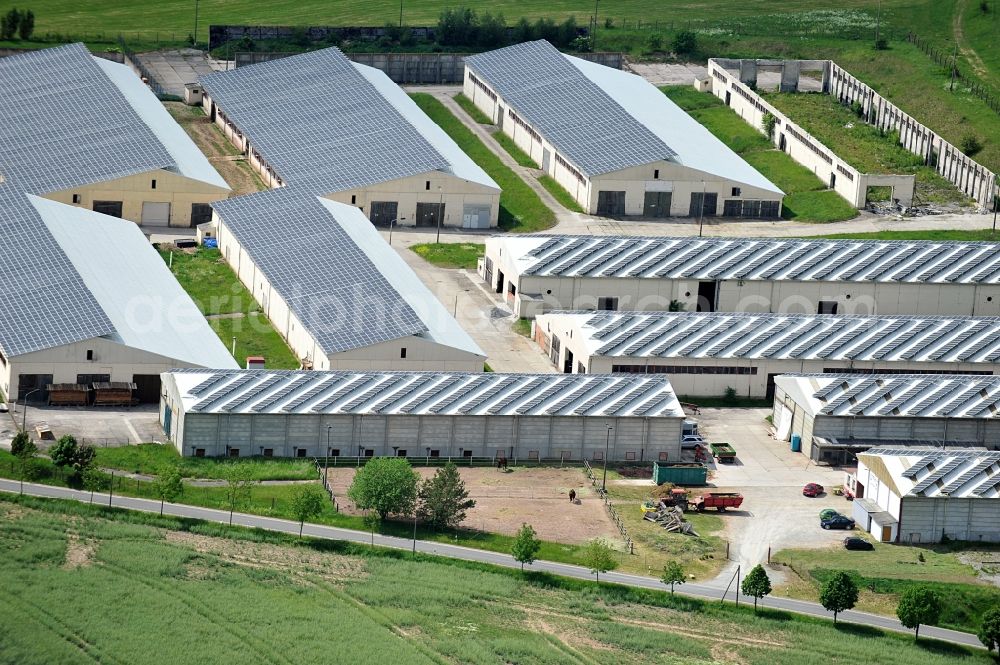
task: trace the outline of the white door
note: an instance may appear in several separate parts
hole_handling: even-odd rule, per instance
[[[551,154],[549,150],[543,147],[543,153],[542,170],[547,173],[549,170],[550,162],[551,158]]]
[[[143,202],[141,222],[142,226],[168,226],[170,218],[170,202]]]

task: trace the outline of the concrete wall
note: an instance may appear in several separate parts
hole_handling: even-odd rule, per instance
[[[95,338],[9,358],[0,357],[0,388],[11,401],[18,397],[19,374],[53,375],[52,383],[76,383],[78,374],[110,374],[112,381],[131,382],[136,374],[144,375],[159,374],[173,368],[198,367],[190,363],[150,353],[102,338]],[[87,351],[93,351],[93,360],[87,360]]]
[[[229,197],[230,190],[164,170],[155,170],[149,172],[98,183],[94,183],[45,194],[45,198],[62,203],[93,210],[94,201],[122,201],[122,217],[142,225],[143,202],[170,203],[169,227],[191,227],[192,205],[196,203],[205,204]],[[74,195],[79,197],[79,201],[74,203]]]
[[[174,416],[175,427],[172,439],[182,455],[190,456],[203,447],[207,456],[226,455],[227,447],[238,448],[241,456],[260,455],[264,448],[271,448],[275,456],[295,456],[296,450],[304,448],[307,456],[321,456],[327,452],[327,426],[331,427],[330,441],[331,455],[356,456],[361,448],[373,451],[376,456],[391,456],[404,449],[409,456],[424,456],[428,448],[438,451],[439,456],[460,458],[467,450],[477,457],[503,454],[514,459],[526,458],[577,460],[602,458],[605,448],[608,424],[615,427],[609,459],[659,460],[663,454],[669,460],[679,459],[681,418],[617,418],[478,416],[268,414],[208,414],[188,413],[181,419]],[[181,411],[179,397],[171,386],[166,386],[161,410]]]
[[[814,436],[879,440],[946,441],[975,442],[991,449],[1000,449],[1000,420],[985,418],[928,418],[902,416],[888,417],[839,417],[823,415],[815,415]]]
[[[554,179],[590,214],[598,214],[599,191],[625,191],[625,216],[643,216],[645,193],[649,191],[672,191],[669,216],[689,216],[692,193],[718,193],[715,215],[722,215],[725,200],[748,200],[781,201],[783,196],[722,178],[716,175],[688,168],[673,162],[661,161],[588,178],[568,157],[560,153],[537,128],[510,108],[508,103],[480,76],[467,67],[462,92],[527,154],[550,176]],[[740,196],[732,196],[733,187],[740,187]]]
[[[1000,500],[985,498],[937,498],[903,497],[899,529],[899,542],[910,543],[940,542],[944,534],[951,540],[971,541],[1000,542]]]
[[[993,197],[1000,194],[996,181],[996,174],[964,154],[958,148],[887,100],[865,84],[835,63],[831,63],[827,92],[845,103],[859,102],[862,106],[865,118],[874,125],[886,131],[897,130],[900,134],[900,144],[915,154],[924,157],[925,163],[936,164],[937,172],[979,203],[982,210],[992,210]]]
[[[775,116],[776,122],[772,140],[776,147],[783,150],[797,162],[810,170],[823,182],[855,207],[863,208],[866,204],[868,186],[893,186],[892,197],[905,207],[912,204],[916,177],[909,175],[863,174],[847,162],[755,92],[739,79],[750,77],[745,71],[741,71],[742,76],[734,75],[724,67],[738,63],[743,70],[756,61],[723,61],[714,59],[709,61],[709,68],[712,78],[712,93],[725,102],[747,123],[764,134],[763,121],[765,112]],[[753,66],[752,80],[756,80],[756,65]]]
[[[390,370],[483,371],[483,357],[419,337],[411,336],[339,353],[326,353],[290,308],[283,296],[276,291],[220,217],[214,214],[218,229],[217,239],[223,256],[241,281],[252,294],[278,333],[283,337],[299,360],[317,370],[339,369],[344,370]],[[333,317],[337,302],[319,303],[316,305],[330,308]],[[377,321],[357,321],[358,326],[377,326]],[[402,348],[406,348],[406,359],[400,357]],[[343,324],[350,325],[356,323],[348,320]]]

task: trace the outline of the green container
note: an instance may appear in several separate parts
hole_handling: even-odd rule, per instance
[[[707,467],[701,464],[660,464],[654,461],[653,472],[653,479],[656,485],[661,485],[667,482],[684,486],[705,486],[707,482]]]

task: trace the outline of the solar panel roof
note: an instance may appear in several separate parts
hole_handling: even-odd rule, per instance
[[[433,171],[449,171],[449,161],[361,74],[353,63],[335,47],[201,76],[200,81],[210,96],[285,182],[308,187],[320,193],[341,191]]]
[[[517,260],[522,275],[590,277],[834,281],[937,283],[1000,283],[1000,243],[970,242],[821,240],[731,238],[603,236],[534,236],[520,239],[491,238],[489,243],[502,243]]]
[[[407,301],[388,281],[366,252],[353,240],[332,211],[342,206],[328,201],[322,202],[313,194],[291,187],[284,187],[260,193],[232,198],[212,204],[226,227],[248,253],[255,264],[327,354],[335,353],[425,332],[428,328]]]
[[[466,65],[501,96],[508,105],[534,127],[588,177],[673,158],[677,152],[634,117],[547,41],[537,40],[467,57]]]
[[[82,44],[73,44],[0,58],[0,174],[16,174],[24,190],[42,193],[174,166],[175,161],[151,129],[144,122]]]

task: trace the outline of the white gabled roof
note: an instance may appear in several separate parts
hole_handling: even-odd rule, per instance
[[[928,374],[790,374],[776,377],[775,383],[812,414],[825,416],[992,419],[1000,417],[1000,375]]]
[[[237,370],[229,371],[177,370],[162,375],[175,383],[186,413],[437,415],[448,416],[565,416],[683,418],[683,411],[666,377],[626,375],[599,375],[519,374],[439,372],[385,372]]]
[[[900,497],[965,498],[1000,498],[1000,451],[923,449],[880,447],[858,454],[858,460],[863,463],[884,482],[894,487]]]
[[[99,336],[164,358],[166,362],[181,362],[203,367],[228,369],[239,367],[189,296],[180,286],[156,251],[134,223],[30,195],[29,199],[81,282],[113,329],[100,335],[85,335],[74,341]],[[60,312],[48,312],[49,316],[60,316]]]
[[[1000,284],[1000,243],[973,242],[897,241],[732,238],[676,237],[539,235],[522,238],[491,237],[489,243],[499,243],[521,275],[647,279],[682,279],[803,281]]]
[[[537,316],[540,322],[569,327],[579,332],[592,355],[615,357],[708,358],[875,361],[882,362],[911,362],[996,363],[1000,360],[1000,317],[976,317],[809,315],[758,313],[650,312],[571,312],[555,311]]]

